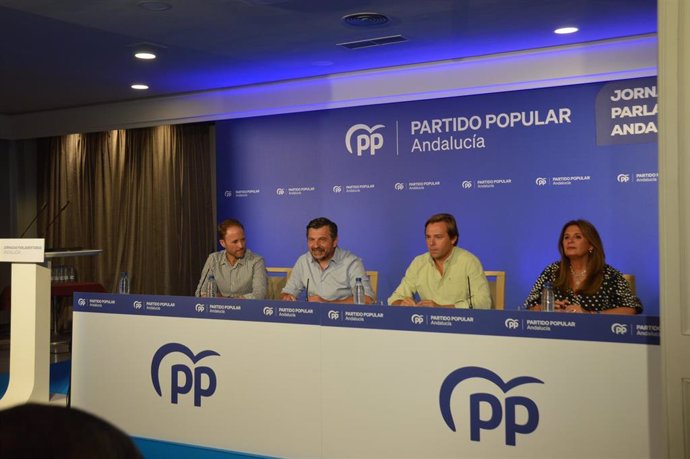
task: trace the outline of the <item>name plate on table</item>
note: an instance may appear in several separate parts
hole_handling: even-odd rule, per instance
[[[6,262],[44,263],[45,259],[45,239],[18,239],[0,239],[0,262]]]

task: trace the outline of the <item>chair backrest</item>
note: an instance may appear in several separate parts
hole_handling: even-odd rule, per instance
[[[280,299],[282,290],[285,286],[291,274],[292,270],[291,268],[281,267],[268,267],[266,268],[268,275],[268,284],[267,299]]]
[[[488,281],[492,300],[492,308],[498,310],[503,310],[505,306],[505,286],[506,276],[505,271],[484,271]]]
[[[378,271],[367,271],[364,273],[368,276],[371,287],[373,291],[375,298],[376,301],[377,297],[378,273]]]
[[[623,276],[628,282],[630,286],[631,290],[633,294],[636,294],[635,276],[631,274],[622,274]]]

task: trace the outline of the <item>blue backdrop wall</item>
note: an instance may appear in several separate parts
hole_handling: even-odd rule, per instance
[[[305,225],[313,217],[326,216],[339,224],[340,245],[363,257],[366,269],[379,271],[379,299],[386,299],[395,288],[412,258],[426,250],[423,224],[429,216],[440,211],[454,214],[460,226],[460,245],[478,256],[486,269],[507,272],[506,309],[520,306],[542,268],[558,258],[557,239],[563,223],[576,217],[591,220],[602,234],[608,262],[623,272],[635,274],[638,294],[648,314],[658,314],[658,264],[656,78],[644,78],[609,82],[318,111],[217,122],[217,172],[218,218],[238,217],[246,226],[249,247],[266,258],[267,266],[290,266],[306,250]]]

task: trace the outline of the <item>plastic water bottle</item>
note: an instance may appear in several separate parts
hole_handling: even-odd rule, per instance
[[[208,277],[205,289],[206,297],[216,297],[217,295],[217,286],[216,282],[215,277],[212,273]]]
[[[357,304],[365,304],[365,296],[364,287],[362,281],[362,279],[358,277],[356,280],[354,288],[354,303]]]
[[[118,293],[121,294],[129,294],[130,292],[130,286],[127,272],[121,272],[118,287]]]
[[[541,296],[541,310],[545,312],[553,312],[555,303],[555,295],[552,283],[548,281],[544,283]]]

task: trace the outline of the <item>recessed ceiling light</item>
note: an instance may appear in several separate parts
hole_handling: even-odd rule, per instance
[[[556,34],[569,34],[573,33],[578,32],[579,29],[576,27],[569,26],[567,27],[562,27],[554,30],[555,35]]]
[[[145,84],[132,84],[131,87],[132,89],[139,90],[145,90],[149,89],[149,86]]]
[[[134,54],[136,58],[144,60],[149,60],[156,59],[157,55],[149,51],[139,51]]]

